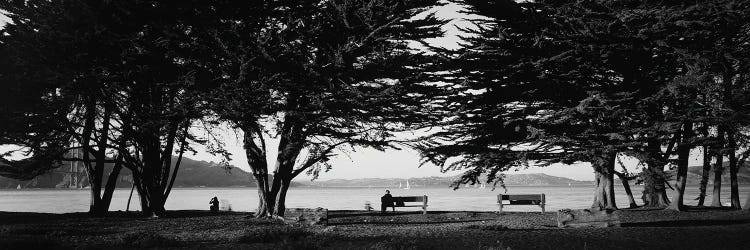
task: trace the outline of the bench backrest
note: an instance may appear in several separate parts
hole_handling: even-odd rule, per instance
[[[515,194],[511,195],[501,194],[498,197],[498,202],[502,203],[501,202],[505,200],[509,201],[511,205],[522,205],[526,204],[530,205],[537,204],[545,204],[545,194]]]
[[[392,197],[387,201],[396,202],[421,202],[426,203],[427,201],[427,196],[403,196],[399,197]],[[386,201],[385,199],[381,199],[382,201]]]

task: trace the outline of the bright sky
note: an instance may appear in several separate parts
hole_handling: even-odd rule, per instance
[[[332,159],[331,164],[334,168],[329,172],[321,174],[320,179],[331,179],[378,178],[401,178],[435,176],[450,176],[459,174],[459,172],[441,173],[438,167],[431,165],[426,165],[419,168],[419,154],[412,150],[389,150],[384,152],[368,149],[360,149],[347,155],[341,155]],[[454,26],[464,26],[469,25],[467,21],[462,19],[467,17],[458,13],[459,7],[453,3],[435,10],[439,17],[452,20],[444,29],[447,33],[447,37],[430,41],[433,45],[437,45],[449,48],[456,48],[458,44],[458,29]],[[588,164],[577,164],[568,166],[559,164],[544,168],[534,167],[510,173],[541,173],[581,180],[593,180],[593,172]],[[245,170],[249,170],[241,143],[233,131],[218,131],[218,135],[224,138],[227,148],[233,155],[230,164]],[[187,157],[198,160],[219,162],[221,158],[204,152],[199,148],[197,155],[186,155]],[[270,141],[268,145],[270,149],[268,162],[271,167],[275,163],[276,141]],[[698,165],[701,158],[696,150],[691,159],[691,165]],[[622,161],[632,170],[637,164],[636,160],[628,159]],[[9,20],[0,13],[0,27]],[[297,181],[309,180],[309,177],[300,176]],[[0,146],[1,152],[8,148]]]
[[[0,11],[0,27],[4,26],[5,24],[6,23],[10,21],[8,17],[7,17],[3,11]]]

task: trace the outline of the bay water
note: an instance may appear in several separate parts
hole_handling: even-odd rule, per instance
[[[58,213],[87,212],[90,201],[90,193],[88,189],[5,189],[0,191],[0,211]],[[497,195],[503,193],[503,188],[462,188],[455,190],[448,187],[418,187],[420,188],[403,189],[393,188],[389,189],[393,196],[428,196],[428,211],[497,211]],[[370,202],[375,209],[379,209],[380,196],[384,194],[385,188],[354,187],[350,188],[324,188],[294,187],[289,190],[287,201],[287,208],[313,208],[320,207],[332,210],[363,210],[365,202]],[[229,203],[233,211],[254,211],[257,206],[257,190],[253,188],[174,188],[166,204],[167,210],[209,210],[209,200],[215,196],[224,202]],[[587,186],[509,186],[506,194],[531,194],[546,193],[547,211],[569,208],[576,209],[589,207],[593,201],[594,187]],[[117,189],[114,194],[110,211],[126,210],[130,189]],[[684,200],[687,205],[697,205],[698,187],[688,186]],[[629,203],[621,185],[616,187],[616,198],[618,207],[627,208]],[[503,211],[540,211],[538,206],[506,206]],[[642,204],[641,195],[643,186],[631,186],[638,205]],[[743,203],[750,192],[750,185],[742,185],[740,189],[740,199]],[[132,197],[129,211],[140,210],[137,192]],[[729,204],[729,186],[725,184],[721,197],[723,203]],[[712,187],[710,185],[706,204],[710,204]],[[418,208],[395,208],[399,211],[415,210]],[[667,192],[671,195],[671,190]]]

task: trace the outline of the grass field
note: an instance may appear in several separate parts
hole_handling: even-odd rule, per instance
[[[554,212],[544,213],[436,212],[423,215],[418,212],[400,212],[383,215],[361,211],[330,211],[328,226],[305,226],[287,225],[277,221],[250,218],[250,214],[231,212],[213,215],[205,211],[171,211],[168,218],[140,218],[138,214],[117,212],[106,218],[90,218],[85,213],[51,214],[0,212],[0,249],[116,249],[149,248],[224,249],[679,249],[750,249],[750,213],[743,211],[715,210],[695,210],[687,212],[624,210],[621,215],[622,227],[614,228],[561,229],[556,227],[556,216]]]

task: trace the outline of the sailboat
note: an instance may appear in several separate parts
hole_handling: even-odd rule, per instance
[[[21,189],[21,185],[20,184],[17,186],[17,190],[20,190]]]
[[[407,179],[406,186],[404,189],[410,189],[409,181]]]
[[[399,189],[403,188],[402,187],[402,183],[400,181],[399,183]]]

